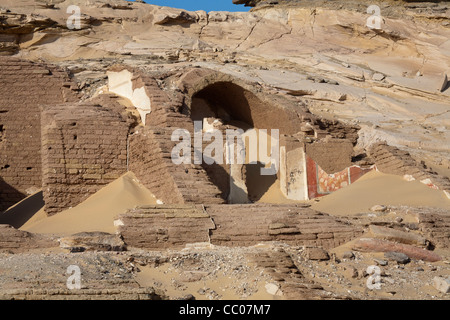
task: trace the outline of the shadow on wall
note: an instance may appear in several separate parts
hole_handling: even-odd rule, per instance
[[[204,118],[213,117],[221,119],[227,122],[234,120],[246,123],[250,128],[267,129],[279,129],[281,134],[294,134],[298,132],[298,128],[300,121],[297,114],[292,110],[284,109],[261,100],[253,93],[236,84],[229,82],[217,82],[206,87],[193,95],[190,110],[190,115],[192,120],[201,120]]]
[[[215,162],[211,164],[207,164],[203,161],[202,167],[206,172],[209,179],[214,185],[216,185],[221,192],[221,198],[227,201],[230,193],[230,175],[224,167],[224,165],[220,165]]]
[[[245,131],[253,128],[270,129],[280,129],[288,123],[288,115],[283,111],[270,106],[258,98],[251,92],[231,82],[219,82],[210,85],[195,94],[192,98],[190,110],[186,110],[193,121],[202,121],[206,119],[219,119],[218,129],[225,135],[225,129],[241,129]],[[219,165],[215,163],[211,165],[203,163],[203,167],[212,183],[217,186],[222,193],[222,198],[228,202],[241,203],[255,202],[260,200],[263,196],[276,181],[277,176],[262,176],[259,170],[265,166],[259,162],[255,164],[249,164],[243,165],[241,174],[234,172],[243,179],[236,181],[237,176],[232,177],[231,166],[226,164]]]
[[[25,195],[10,185],[6,182],[0,177],[0,213],[6,210],[10,207],[22,200],[27,196]]]
[[[1,209],[6,211],[0,213],[0,224],[7,224],[12,226],[17,229],[24,225],[27,221],[33,217],[38,211],[44,207],[43,193],[40,191],[32,195],[17,203],[13,204],[7,208]],[[3,185],[7,185],[0,177],[0,197],[5,190]],[[11,189],[20,194],[22,198],[26,197],[13,188],[8,185],[11,190]],[[3,198],[1,204],[4,204]]]
[[[276,181],[277,179],[277,175],[261,175],[261,169],[266,167],[260,162],[254,164],[245,164],[245,173],[246,183],[248,194],[249,200],[253,202],[259,201]]]
[[[245,183],[247,190],[245,191],[238,188],[234,189],[233,197],[236,199],[247,199],[251,202],[258,202],[266,193],[277,180],[277,175],[269,175],[267,176],[261,175],[261,168],[266,167],[261,163],[259,162],[255,164],[246,164],[242,167]],[[222,199],[229,201],[230,193],[230,184],[235,184],[235,180],[230,175],[229,171],[230,169],[228,164],[227,166],[228,172],[224,166],[214,163],[210,165],[203,162],[202,166],[207,173],[209,180],[218,187],[222,193],[221,195]],[[248,203],[248,201],[243,201],[243,203]]]

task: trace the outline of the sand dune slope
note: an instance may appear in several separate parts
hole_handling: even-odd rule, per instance
[[[442,191],[432,189],[417,181],[408,182],[399,176],[385,174],[374,171],[367,174],[355,183],[334,193],[324,197],[317,203],[313,204],[313,209],[332,214],[344,215],[368,212],[371,207],[378,204],[387,205],[403,205],[407,206],[420,207],[424,206],[450,209],[450,201]]]
[[[8,224],[16,228],[20,228],[22,226],[26,223],[31,221],[31,219],[35,220],[36,216],[40,216],[43,214],[39,212],[44,207],[44,203],[42,191],[38,191],[38,192],[24,199],[10,208],[0,215],[0,224]]]
[[[72,234],[80,232],[99,231],[112,233],[116,231],[113,224],[114,218],[119,214],[136,206],[150,204],[156,204],[157,200],[151,192],[138,182],[133,173],[129,172],[128,173],[102,189],[96,193],[79,205],[51,217],[45,217],[41,219],[34,219],[23,225],[20,229],[36,233],[65,234]]]

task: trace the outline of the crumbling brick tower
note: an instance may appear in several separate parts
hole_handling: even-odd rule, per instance
[[[99,189],[127,172],[127,138],[134,121],[114,97],[103,95],[84,103],[80,103],[76,84],[71,79],[68,73],[58,68],[7,57],[0,57],[0,211],[5,210],[27,196],[42,189],[46,212],[51,215],[77,205]]]
[[[77,96],[68,74],[57,68],[19,60],[14,58],[0,57],[0,212],[41,188],[42,184],[40,105],[58,104],[77,100]]]
[[[130,126],[120,112],[120,106],[111,99],[103,99],[102,104],[88,103],[78,103],[47,106],[42,113],[42,138],[43,192],[46,214],[53,214],[77,205],[104,186],[115,180],[127,171],[127,138]]]

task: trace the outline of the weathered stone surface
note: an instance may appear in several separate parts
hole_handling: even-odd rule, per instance
[[[175,24],[192,23],[197,21],[197,16],[191,13],[186,11],[173,9],[172,11],[162,13],[155,15],[153,22],[153,23],[158,25],[171,24]]]
[[[339,257],[342,259],[353,259],[355,256],[353,252],[351,251],[346,251],[342,253]]]
[[[386,266],[388,265],[388,261],[387,260],[375,259],[374,260],[374,261],[377,265],[382,266]]]
[[[430,251],[424,249],[409,245],[397,243],[389,241],[378,239],[365,238],[361,238],[354,243],[352,247],[356,250],[374,252],[400,252],[405,254],[411,258],[421,260],[427,261],[434,262],[442,260],[442,257]]]
[[[369,228],[372,235],[377,238],[394,241],[407,244],[411,244],[418,245],[424,247],[427,245],[427,240],[419,234],[410,232],[406,232],[390,228],[383,227],[374,225],[370,225]]]
[[[9,225],[0,224],[0,251],[7,252],[11,252],[15,253],[22,252],[33,249],[44,248],[52,248],[58,246],[57,241],[49,237],[42,235],[35,234],[28,232],[19,230]]]
[[[305,257],[310,260],[312,260],[325,261],[330,259],[329,255],[327,251],[321,248],[316,248],[312,247],[310,248],[306,248],[305,251]]]
[[[385,79],[385,76],[383,74],[379,73],[375,73],[374,75],[373,73],[372,79],[376,81],[381,81]]]
[[[84,232],[61,238],[58,240],[61,248],[68,250],[71,252],[96,251],[122,251],[126,250],[126,246],[122,240],[119,236],[102,232]]]
[[[450,278],[434,277],[432,283],[435,288],[439,291],[446,294],[450,293]]]
[[[383,205],[376,205],[372,207],[371,206],[370,211],[375,212],[385,212],[387,209],[387,207]]]
[[[398,252],[393,252],[389,251],[384,253],[384,256],[386,259],[393,260],[400,264],[407,264],[409,261],[410,263],[410,258],[406,254]]]

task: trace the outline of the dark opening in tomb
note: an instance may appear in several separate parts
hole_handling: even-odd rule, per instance
[[[269,134],[273,128],[283,133],[282,122],[288,119],[288,114],[278,108],[260,100],[255,94],[231,82],[219,82],[208,86],[194,95],[191,102],[190,116],[193,121],[201,121],[204,131],[213,129],[221,131],[225,143],[227,129],[236,130],[241,129],[245,132],[252,129],[267,129]],[[231,170],[231,165],[224,162],[223,164],[210,164],[203,163],[203,167],[207,173],[209,178],[222,192],[222,198],[231,203],[242,203],[259,201],[262,197],[277,180],[277,175],[266,176],[260,175],[260,168],[265,167],[262,162],[240,165],[236,164],[234,170]],[[203,141],[203,149],[211,143]],[[247,155],[249,150],[249,145],[247,145]],[[224,154],[227,152],[224,147]]]

